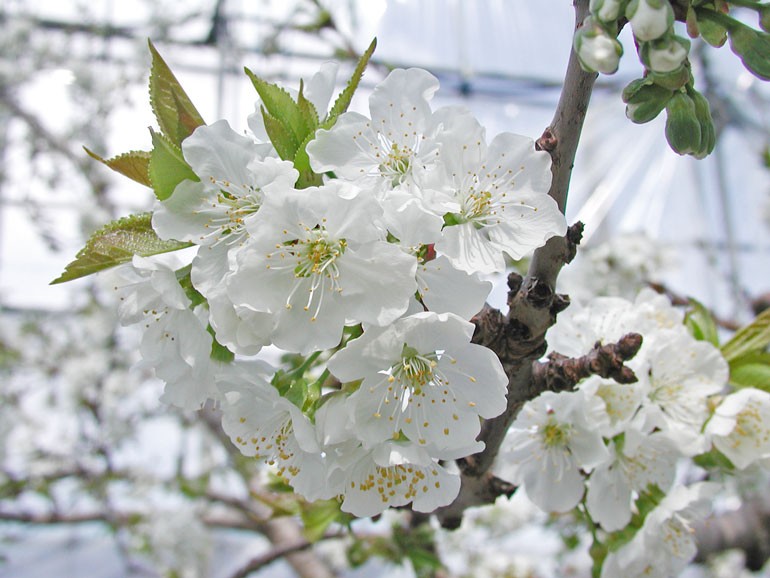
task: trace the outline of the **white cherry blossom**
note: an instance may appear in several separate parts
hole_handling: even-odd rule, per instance
[[[615,531],[623,528],[631,521],[633,499],[652,484],[666,492],[673,484],[677,461],[680,456],[671,440],[659,432],[648,435],[643,434],[637,430],[630,429],[620,438],[613,441],[609,446],[610,459],[596,467],[591,474],[587,494],[586,506],[594,521],[600,524],[605,531]]]
[[[668,578],[678,575],[695,556],[697,549],[694,537],[693,524],[705,517],[710,509],[711,501],[717,490],[716,484],[701,482],[688,487],[682,486],[675,487],[645,519],[643,526],[629,542],[618,549],[609,553],[602,567],[601,578]]]
[[[483,449],[483,444],[475,441],[480,429],[479,417],[490,418],[499,415],[506,408],[505,391],[508,380],[497,357],[491,350],[470,342],[474,326],[454,315],[425,312],[400,319],[385,328],[368,327],[362,337],[350,342],[330,359],[328,366],[331,372],[344,383],[364,379],[357,390],[347,400],[357,436],[369,447],[402,434],[415,444],[428,449],[432,455],[446,458],[463,456]]]
[[[334,182],[319,188],[311,188],[268,197],[253,224],[251,242],[238,253],[238,273],[228,278],[228,294],[235,305],[274,314],[276,325],[271,337],[274,344],[284,349],[305,354],[338,345],[345,322],[355,323],[364,322],[381,326],[390,323],[405,312],[416,289],[415,275],[417,259],[384,240],[384,233],[376,224],[382,213],[375,199],[348,185]]]
[[[436,243],[436,250],[444,254],[459,268],[469,272],[493,273],[505,270],[504,252],[516,260],[545,243],[550,237],[566,234],[566,222],[555,201],[547,194],[551,183],[551,161],[547,152],[536,151],[532,139],[510,133],[501,133],[487,146],[482,133],[475,135],[475,140],[443,137],[442,142],[442,165],[445,172],[444,192],[457,205],[443,230],[442,239]]]
[[[342,510],[360,517],[372,516],[380,513],[389,507],[398,507],[411,503],[413,510],[420,512],[431,512],[452,502],[460,490],[460,477],[451,473],[423,449],[407,442],[388,441],[367,450],[360,446],[354,449],[347,448],[333,467],[332,482],[342,495]]]
[[[579,392],[546,392],[524,405],[508,432],[495,465],[495,473],[504,480],[525,487],[528,497],[544,511],[565,512],[576,506],[584,494],[584,472],[588,472],[608,459],[609,453],[599,432],[607,420],[601,399]]]
[[[731,460],[734,465],[740,469],[744,469],[753,463],[770,457],[770,393],[753,388],[743,388],[729,395],[717,406],[707,425],[706,431],[715,447]]]
[[[113,273],[113,286],[120,299],[119,314],[124,324],[142,323],[144,331],[140,348],[142,359],[139,366],[152,368],[157,376],[167,383],[160,400],[186,409],[198,409],[210,398],[215,399],[219,396],[214,384],[214,375],[219,369],[218,364],[210,359],[213,339],[207,330],[207,313],[204,306],[200,306],[194,310],[189,309],[191,303],[177,280],[174,269],[157,260],[134,256],[132,263],[118,268]]]
[[[279,395],[275,387],[266,380],[273,369],[259,361],[232,363],[228,371],[218,377],[218,386],[223,393],[222,412],[222,427],[233,443],[244,455],[263,460],[269,465],[276,466],[278,475],[284,478],[298,491],[310,499],[315,499],[324,492],[325,469],[313,426],[299,408]]]

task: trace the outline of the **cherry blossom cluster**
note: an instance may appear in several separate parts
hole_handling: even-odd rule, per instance
[[[565,513],[582,503],[590,519],[608,533],[622,530],[638,512],[638,499],[660,492],[666,495],[644,519],[644,524],[631,541],[609,554],[601,576],[670,576],[680,572],[696,553],[690,528],[716,491],[708,483],[685,488],[674,483],[678,462],[717,449],[739,469],[766,461],[770,454],[770,394],[749,387],[723,397],[728,379],[728,365],[717,348],[705,341],[697,341],[683,325],[683,313],[672,306],[666,297],[644,289],[633,302],[617,297],[598,297],[582,308],[575,305],[562,314],[549,335],[550,348],[573,357],[585,356],[596,343],[614,343],[631,330],[643,334],[643,346],[628,364],[639,380],[627,385],[593,375],[582,381],[574,391],[546,392],[525,404],[506,436],[496,467],[499,477],[525,488],[527,494],[542,510]]]
[[[480,275],[505,271],[505,255],[518,259],[566,230],[565,219],[548,193],[551,177],[549,154],[536,151],[532,139],[504,132],[487,143],[484,129],[468,111],[456,107],[432,110],[430,102],[439,81],[424,70],[394,70],[369,97],[369,116],[346,111],[331,128],[319,130],[306,148],[312,170],[325,176],[320,185],[296,189],[299,174],[292,162],[281,160],[268,140],[260,113],[250,116],[251,135],[238,134],[223,120],[199,128],[181,144],[184,158],[199,180],[185,180],[153,210],[152,226],[159,237],[195,244],[190,262],[170,266],[163,259],[135,257],[131,265],[117,269],[113,285],[121,298],[120,315],[124,324],[141,324],[144,329],[141,351],[144,363],[166,382],[163,401],[193,410],[212,400],[221,407],[223,428],[243,454],[265,460],[307,500],[341,497],[343,510],[365,517],[408,503],[417,511],[431,511],[452,501],[459,491],[459,476],[443,463],[484,449],[477,439],[481,421],[503,413],[508,380],[494,352],[471,342],[474,327],[468,320],[481,309],[492,285]],[[319,112],[327,110],[336,75],[335,65],[325,65],[304,87],[304,96]],[[277,371],[256,356],[269,345],[303,360],[293,369]]]

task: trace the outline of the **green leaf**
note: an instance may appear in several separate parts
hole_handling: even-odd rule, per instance
[[[294,161],[300,142],[297,137],[282,121],[274,117],[262,106],[262,112],[265,128],[268,135],[280,158],[284,160]]]
[[[698,29],[702,38],[710,45],[718,48],[724,45],[727,40],[727,31],[725,27],[718,23],[708,18],[708,15],[703,14],[704,11],[715,12],[710,7],[696,10]]]
[[[315,131],[319,124],[319,118],[318,113],[314,105],[304,95],[304,82],[300,79],[300,86],[297,100],[297,104],[303,121],[304,126],[305,138],[310,134],[314,134]]]
[[[246,68],[245,71],[258,93],[263,105],[263,116],[267,117],[265,109],[273,121],[283,126],[285,133],[292,136],[292,141],[296,143],[294,151],[304,139],[309,129],[299,105],[292,98],[288,91],[278,85],[265,81]],[[278,149],[278,145],[273,141],[274,146]],[[293,155],[286,160],[293,160]]]
[[[88,155],[107,166],[111,169],[143,185],[152,187],[149,176],[149,164],[151,153],[146,151],[132,151],[113,157],[109,159],[105,159],[85,147],[83,147]]]
[[[717,326],[711,314],[707,308],[697,300],[689,298],[690,309],[687,311],[684,322],[685,325],[696,340],[702,341],[706,341],[717,347],[719,346],[719,340]]]
[[[172,143],[178,145],[194,131],[197,127],[206,124],[170,69],[155,48],[152,42],[148,42],[150,51],[152,55],[152,62],[149,85],[150,99],[151,106],[163,134],[170,139]]]
[[[770,343],[770,308],[761,313],[748,325],[738,330],[734,336],[726,343],[721,348],[721,353],[729,363],[747,354],[764,350]]]
[[[326,118],[321,124],[321,128],[328,129],[332,127],[339,116],[347,110],[354,94],[359,84],[365,70],[374,52],[377,42],[375,37],[361,57],[347,85],[336,99]]]
[[[111,222],[91,236],[85,246],[77,255],[75,260],[67,265],[63,274],[50,284],[57,284],[76,279],[130,261],[134,255],[147,256],[178,250],[191,246],[191,244],[170,240],[161,240],[151,226],[152,213],[143,213],[130,216]]]
[[[149,163],[149,175],[151,183],[157,198],[162,201],[170,197],[177,185],[185,180],[200,181],[185,160],[180,149],[165,136],[150,129],[152,135],[153,149]]]
[[[756,76],[764,80],[770,80],[770,34],[763,32],[757,31],[739,21],[717,11],[705,9],[699,12],[699,17],[712,23],[723,27],[727,32],[731,49],[735,54],[739,56],[745,67]]]
[[[312,186],[320,186],[323,182],[322,176],[314,172],[311,167],[309,157],[306,151],[306,145],[314,139],[315,134],[311,133],[299,147],[294,158],[294,167],[299,173],[299,177],[296,186],[299,190],[305,188]]]
[[[301,518],[303,522],[303,528],[302,532],[305,538],[311,542],[315,542],[322,538],[329,526],[337,520],[342,514],[339,501],[335,499],[329,500],[321,500],[311,503],[303,504],[301,511]]]
[[[753,387],[759,389],[770,392],[770,353],[766,352],[753,352],[739,357],[730,362],[730,382],[737,388]]]

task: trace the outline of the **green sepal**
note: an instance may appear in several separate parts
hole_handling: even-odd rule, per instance
[[[647,123],[655,118],[665,109],[668,102],[673,95],[673,91],[659,85],[653,83],[651,79],[637,79],[625,87],[622,94],[623,101],[627,104],[626,109],[626,116],[633,122],[639,124]]]
[[[681,155],[697,153],[700,149],[701,133],[700,124],[696,116],[695,103],[685,92],[677,91],[666,105],[667,117],[665,128],[665,136],[672,150]]]
[[[338,96],[326,117],[321,124],[321,128],[328,129],[332,127],[340,115],[347,111],[353,96],[359,84],[365,70],[376,48],[377,40],[374,38],[367,49],[360,58],[347,85]]]
[[[72,280],[128,262],[136,255],[147,256],[178,250],[189,247],[191,243],[160,239],[152,228],[152,213],[141,213],[113,221],[91,235],[84,248],[79,251],[74,261],[67,265],[63,274],[50,284],[57,284]]]
[[[308,541],[312,543],[316,542],[322,538],[331,524],[336,522],[341,518],[347,518],[350,514],[343,513],[340,508],[341,504],[337,499],[331,499],[329,500],[319,500],[312,503],[303,503],[301,506],[301,518],[303,523],[302,534]]]
[[[193,286],[191,279],[191,271],[192,265],[189,264],[175,271],[175,276],[177,281],[184,291],[186,296],[190,301],[190,309],[194,308],[201,304],[206,303],[206,298]]]
[[[178,81],[166,63],[155,48],[151,41],[148,41],[150,51],[152,55],[152,61],[149,85],[150,101],[152,109],[162,133],[173,143],[178,145],[194,131],[197,127],[205,124],[203,119]]]
[[[210,324],[206,327],[208,332],[212,338],[212,346],[210,354],[212,360],[224,363],[229,363],[233,361],[235,357],[234,353],[230,351],[227,347],[218,342],[214,328]]]
[[[737,388],[742,388],[751,387],[763,390],[770,393],[770,352],[756,351],[757,352],[748,353],[732,360],[729,365],[730,369],[730,384]]]
[[[692,298],[688,300],[690,307],[685,316],[684,323],[691,334],[696,340],[708,342],[719,348],[719,340],[717,327],[712,315],[704,305],[698,301]]]
[[[739,358],[750,353],[760,351],[764,351],[770,344],[770,309],[767,309],[761,313],[748,325],[738,330],[732,338],[721,347],[721,352],[724,358],[730,363]]]
[[[693,458],[693,461],[697,466],[707,470],[716,470],[728,473],[734,472],[735,466],[724,454],[714,447],[710,451],[698,455]]]
[[[665,73],[650,71],[649,70],[647,78],[659,86],[670,90],[671,91],[676,91],[684,87],[687,83],[691,81],[691,73],[688,66],[683,66],[673,71]]]
[[[179,147],[162,134],[150,129],[153,145],[153,149],[149,162],[149,168],[148,172],[153,189],[157,198],[162,201],[170,197],[178,184],[185,180],[198,181],[200,180],[185,160]]]
[[[149,164],[151,153],[147,151],[132,151],[107,159],[105,159],[87,148],[83,147],[85,151],[89,156],[105,165],[114,171],[119,173],[139,183],[148,187],[152,187],[149,176]]]

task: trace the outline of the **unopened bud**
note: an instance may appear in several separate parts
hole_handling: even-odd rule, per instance
[[[620,15],[622,6],[628,1],[626,0],[590,0],[590,11],[593,16],[604,23],[608,23],[616,21]]]
[[[707,99],[690,85],[687,85],[687,92],[695,106],[696,117],[700,125],[701,131],[701,138],[699,150],[692,155],[700,159],[707,157],[713,151],[716,141],[716,131],[710,111],[710,106]]]
[[[701,142],[701,127],[696,115],[695,103],[685,92],[679,91],[672,96],[666,107],[667,115],[665,134],[671,148],[680,155],[697,153],[700,149]]]
[[[651,121],[659,115],[666,106],[669,100],[673,96],[673,91],[653,83],[650,79],[638,79],[629,84],[623,91],[622,97],[624,102],[626,102],[626,115],[633,123],[642,124]]]
[[[625,14],[631,24],[632,29],[635,36],[639,41],[649,41],[659,38],[665,34],[674,21],[674,14],[671,6],[669,0],[632,0],[627,7]]]
[[[600,23],[589,16],[581,28],[576,31],[574,41],[575,51],[583,68],[592,72],[601,72],[607,74],[612,74],[617,70],[620,57],[623,52],[622,45],[602,27]]]
[[[672,72],[682,67],[689,53],[690,43],[687,39],[676,36],[670,36],[646,43],[642,47],[641,53],[642,61],[649,70],[660,73],[667,73]]]

